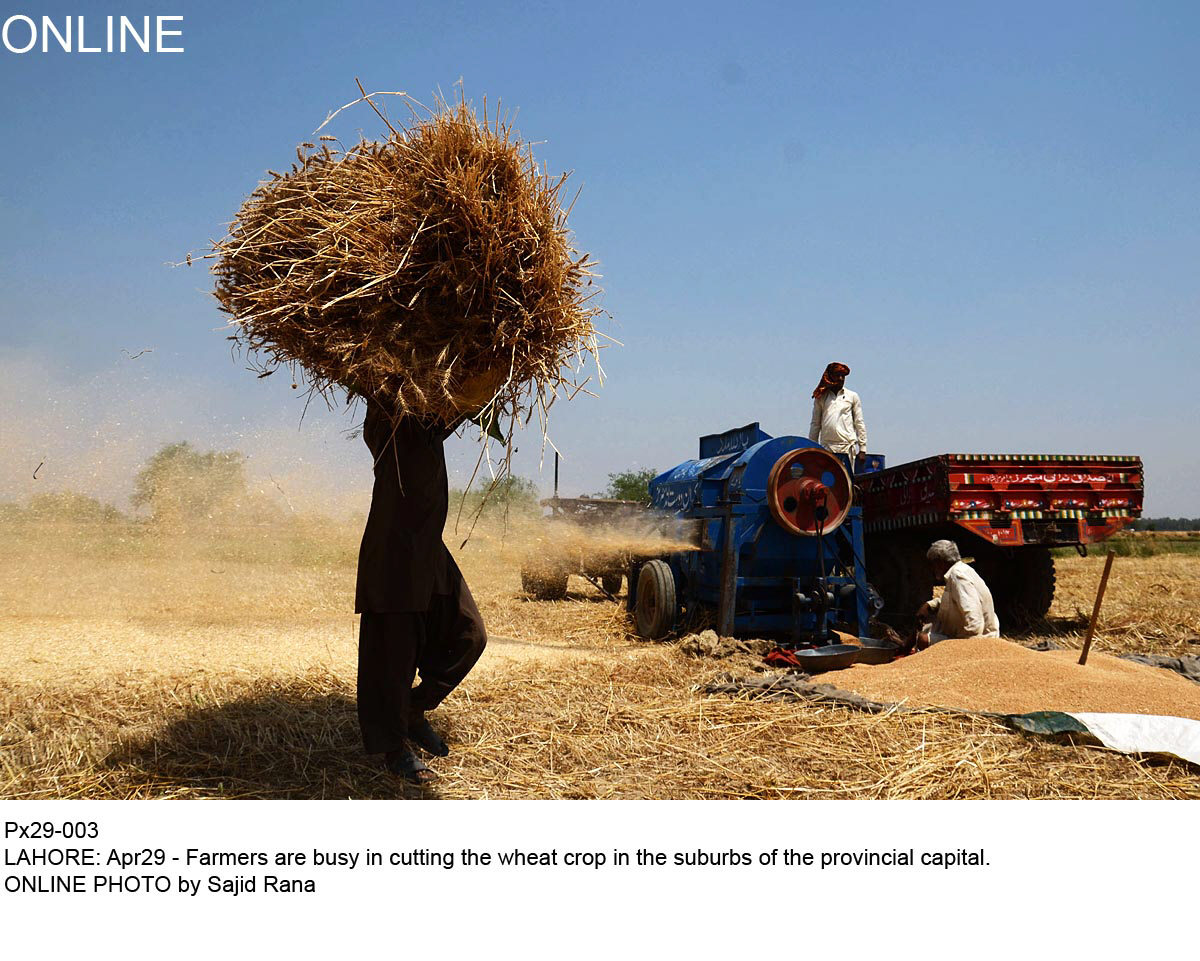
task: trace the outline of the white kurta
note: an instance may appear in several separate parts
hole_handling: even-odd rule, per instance
[[[990,590],[977,572],[960,560],[951,566],[945,576],[945,588],[940,598],[929,601],[929,607],[934,613],[934,620],[930,634],[931,643],[949,638],[984,637],[1000,637],[999,624]]]
[[[859,397],[854,391],[843,388],[836,393],[824,393],[814,400],[808,439],[818,442],[835,453],[853,454],[856,443],[858,450],[865,453],[867,449],[867,435]]]

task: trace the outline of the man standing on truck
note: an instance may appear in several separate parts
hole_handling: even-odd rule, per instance
[[[855,466],[863,464],[866,457],[867,437],[860,399],[857,393],[844,387],[845,380],[851,369],[845,364],[835,362],[829,364],[812,395],[813,403],[809,439],[819,443],[842,458],[852,474]]]
[[[922,648],[948,638],[985,637],[1000,637],[999,624],[990,590],[977,572],[963,561],[956,544],[949,540],[938,540],[931,545],[926,556],[936,580],[944,581],[945,586],[941,597],[925,602],[917,612],[918,619],[924,626],[918,631],[917,646]]]

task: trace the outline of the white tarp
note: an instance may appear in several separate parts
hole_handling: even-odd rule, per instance
[[[1107,713],[1080,713],[1066,712],[1082,724],[1105,746],[1126,753],[1158,753],[1172,755],[1200,765],[1200,721],[1171,716]]]

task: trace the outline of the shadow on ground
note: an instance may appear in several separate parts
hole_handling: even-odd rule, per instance
[[[1089,622],[1089,618],[1085,616],[1072,616],[1068,617],[1049,617],[1039,620],[1019,636],[1062,636],[1086,632]]]
[[[233,698],[225,703],[189,705],[152,735],[119,743],[104,761],[109,791],[127,796],[253,798],[265,799],[410,798],[437,798],[436,784],[423,788],[408,785],[383,770],[381,758],[364,755],[360,741],[354,700],[342,692],[300,691],[284,689]]]

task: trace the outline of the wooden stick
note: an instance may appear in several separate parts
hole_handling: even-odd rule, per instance
[[[1104,594],[1115,554],[1115,551],[1110,550],[1107,556],[1095,603],[1081,655],[1078,664],[1085,665],[1093,638],[1099,615]]]

